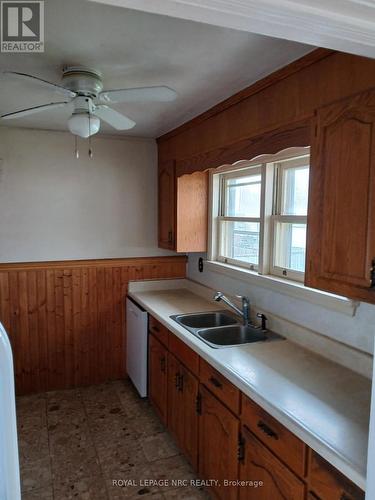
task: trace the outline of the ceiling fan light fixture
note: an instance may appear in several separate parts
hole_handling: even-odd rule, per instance
[[[71,133],[79,136],[83,138],[87,138],[95,134],[99,131],[100,127],[100,119],[94,115],[90,115],[87,113],[75,113],[68,119],[68,127]]]

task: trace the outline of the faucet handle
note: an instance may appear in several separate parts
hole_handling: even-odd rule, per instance
[[[249,303],[249,298],[247,296],[241,295],[236,295],[236,298],[240,299],[244,302],[247,301],[245,302]]]
[[[257,318],[261,319],[261,329],[264,331],[268,330],[267,329],[266,325],[267,319],[267,317],[262,313],[257,313]]]

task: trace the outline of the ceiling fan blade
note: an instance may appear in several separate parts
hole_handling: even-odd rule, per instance
[[[100,105],[95,108],[93,114],[101,119],[106,122],[114,128],[118,130],[125,130],[133,128],[137,124],[133,120],[105,105]]]
[[[145,87],[102,91],[99,95],[99,100],[102,102],[111,102],[115,103],[120,102],[167,102],[175,100],[178,94],[172,89],[166,86],[155,86],[153,87]]]
[[[54,83],[49,82],[43,79],[30,75],[24,73],[8,71],[4,71],[2,75],[7,75],[18,79],[22,79],[26,81],[31,81],[40,85],[48,89],[57,91],[63,94],[67,97],[72,98],[76,96],[76,93],[64,87]]]
[[[54,109],[65,106],[69,102],[60,102],[56,103],[52,103],[38,106],[24,109],[9,113],[4,114],[0,116],[1,120],[5,120],[27,116],[47,110]]]

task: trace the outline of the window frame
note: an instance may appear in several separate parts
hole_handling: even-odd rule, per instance
[[[259,271],[259,266],[262,261],[262,249],[261,240],[262,226],[264,218],[262,207],[262,200],[264,181],[264,170],[261,164],[247,166],[243,166],[239,168],[220,175],[219,210],[219,214],[217,217],[217,254],[216,261],[241,267],[255,271]],[[223,230],[223,226],[222,222],[253,222],[259,224],[259,253],[258,264],[252,263],[248,263],[242,260],[230,258],[220,254],[222,243],[221,237]],[[227,198],[227,188],[226,184],[229,179],[236,179],[249,176],[252,175],[261,175],[261,189],[260,198],[259,217],[251,217],[231,216],[225,215]]]
[[[273,266],[275,227],[278,215],[274,213],[275,209],[276,195],[275,183],[281,180],[275,176],[276,164],[281,164],[294,159],[300,161],[310,156],[310,147],[293,147],[273,155],[261,155],[251,160],[241,160],[230,165],[226,165],[210,170],[209,195],[208,255],[209,261],[231,266],[241,271],[253,273],[259,276],[278,279],[282,278],[291,282],[304,282],[304,273],[297,272],[296,276],[292,270],[287,271],[288,276],[284,275],[282,268],[278,269]],[[248,175],[250,171],[254,172],[256,168],[260,169],[261,179],[260,222],[259,249],[259,260],[257,266],[241,261],[220,256],[220,234],[219,225],[222,220],[223,196],[223,178],[238,177],[242,175]],[[241,221],[258,222],[258,218],[240,218]],[[283,216],[283,218],[290,217],[301,217],[307,222],[307,216]]]
[[[269,242],[270,251],[269,274],[291,280],[300,282],[304,282],[305,272],[301,272],[296,270],[282,267],[275,264],[276,250],[276,228],[278,223],[286,223],[305,224],[307,229],[307,215],[301,215],[283,214],[282,209],[285,195],[283,186],[284,184],[284,178],[286,170],[293,168],[306,167],[306,158],[308,158],[308,165],[310,169],[310,154],[306,154],[296,157],[274,162],[273,164],[274,172],[273,205],[271,220],[271,236]]]

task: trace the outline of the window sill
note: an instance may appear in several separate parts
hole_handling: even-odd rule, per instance
[[[206,268],[212,271],[220,273],[232,278],[265,288],[271,289],[276,292],[288,295],[291,297],[309,302],[350,316],[354,316],[359,303],[346,298],[322,291],[306,287],[301,283],[293,282],[274,276],[264,275],[260,275],[256,272],[239,268],[235,266],[214,261],[206,261]]]

